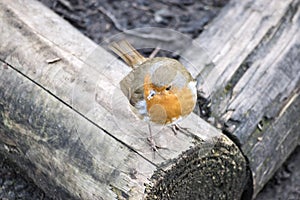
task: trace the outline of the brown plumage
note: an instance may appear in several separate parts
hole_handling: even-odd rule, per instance
[[[145,58],[126,41],[123,40],[117,43],[115,42],[110,45],[110,48],[125,61],[128,65],[132,67],[133,69],[127,81],[128,89],[128,95],[130,103],[133,106],[137,109],[137,114],[142,118],[160,124],[176,123],[180,119],[190,114],[193,110],[195,106],[197,97],[196,94],[196,83],[190,74],[181,63],[174,59],[163,57],[149,58]]]

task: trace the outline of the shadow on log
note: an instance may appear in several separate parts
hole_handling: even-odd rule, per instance
[[[254,198],[299,143],[300,137],[299,131],[300,127],[299,121],[300,117],[299,107],[300,101],[300,61],[299,57],[300,51],[300,0],[276,1],[252,0],[242,1],[233,0],[225,7],[219,15],[195,41],[199,43],[205,47],[215,64],[214,68],[197,69],[194,74],[206,74],[205,78],[211,89],[212,103],[212,112],[218,122],[223,124],[223,129],[240,147],[249,161],[253,177]],[[202,62],[197,57],[196,53],[192,53],[190,58],[195,62]],[[189,67],[190,71],[194,69]]]
[[[131,123],[127,123],[127,116],[115,109],[112,100],[120,91],[119,83],[128,73],[130,69],[85,37],[63,20],[39,3],[31,0],[25,2],[0,0],[0,22],[1,26],[0,41],[0,148],[2,153],[16,163],[50,196],[57,199],[136,199],[169,198],[240,199],[248,181],[247,164],[243,154],[234,143],[218,130],[193,114],[182,122],[182,126],[189,127],[191,134],[175,134],[167,127],[160,128],[155,137],[158,144],[167,148],[160,150],[159,156],[153,157],[153,153],[146,139],[148,133],[139,120],[131,116]],[[128,103],[120,97],[119,102],[126,111]],[[90,59],[95,54],[102,57],[97,62]]]
[[[210,90],[205,92],[212,96],[212,107],[213,119],[234,142],[214,127],[193,114],[182,122],[182,126],[191,128],[191,135],[179,134],[175,135],[168,127],[158,128],[155,137],[158,144],[167,148],[161,150],[154,158],[153,153],[147,142],[147,126],[137,119],[129,110],[127,99],[122,94],[119,87],[120,81],[129,73],[130,69],[85,37],[63,20],[35,1],[20,2],[1,0],[0,5],[0,61],[0,147],[2,154],[14,161],[48,194],[58,199],[72,198],[77,199],[168,199],[191,199],[195,198],[212,199],[239,199],[252,198],[252,185],[254,197],[299,143],[299,105],[300,101],[299,92],[300,79],[299,40],[299,0],[263,1],[265,0],[243,1],[232,0],[195,41],[206,49],[214,63],[204,63],[202,68],[187,67],[195,77],[200,74],[205,78]],[[191,49],[184,55],[193,63],[207,62],[200,57],[198,49]],[[247,159],[251,172],[247,173]]]

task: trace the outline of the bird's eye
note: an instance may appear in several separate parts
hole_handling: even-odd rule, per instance
[[[171,85],[169,86],[164,90],[169,91],[171,89]]]
[[[157,93],[153,90],[151,90],[147,98],[148,100],[152,99],[152,97]]]

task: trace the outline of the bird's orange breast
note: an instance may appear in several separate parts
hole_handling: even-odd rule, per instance
[[[168,86],[164,86],[158,87],[151,83],[150,76],[146,75],[144,83],[144,95],[147,107],[147,111],[151,121],[160,124],[166,124],[171,123],[188,114],[193,110],[195,104],[192,93],[187,87],[181,89],[175,88],[170,89],[172,90],[167,90]]]

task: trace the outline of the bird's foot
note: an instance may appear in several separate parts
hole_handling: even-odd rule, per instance
[[[153,137],[148,137],[147,140],[149,142],[151,149],[155,152],[157,152],[160,147],[156,145],[155,141],[154,141]]]
[[[179,132],[186,134],[191,134],[191,131],[190,133],[189,128],[182,127],[178,124],[172,124],[171,128],[175,135],[177,135],[178,131]]]

